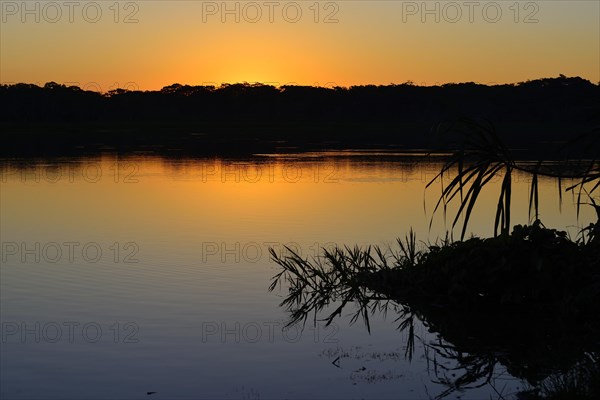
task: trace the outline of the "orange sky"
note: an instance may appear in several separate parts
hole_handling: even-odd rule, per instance
[[[1,5],[0,78],[1,83],[29,82],[41,84],[52,81],[106,91],[117,87],[156,89],[174,83],[194,84],[248,82],[340,85],[401,83],[410,80],[418,84],[472,81],[483,83],[505,83],[558,75],[581,76],[594,82],[600,82],[600,1],[502,1],[492,2],[328,1],[267,2],[148,1],[44,2],[3,1]]]

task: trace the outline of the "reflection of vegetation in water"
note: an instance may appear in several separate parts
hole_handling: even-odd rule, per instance
[[[476,143],[465,141],[440,174],[456,165],[459,174],[444,188],[436,209],[458,198],[460,205],[454,224],[464,214],[463,239],[470,214],[481,190],[492,177],[505,171],[497,208],[496,223],[501,235],[487,239],[473,238],[456,242],[446,240],[421,250],[412,231],[403,241],[398,240],[398,249],[385,251],[377,247],[359,248],[334,248],[311,260],[304,259],[295,253],[279,254],[272,250],[270,255],[283,269],[273,279],[270,291],[283,281],[287,285],[288,293],[282,304],[291,314],[290,324],[307,321],[308,317],[326,313],[325,320],[330,324],[350,302],[357,306],[351,322],[362,319],[370,331],[369,316],[378,311],[385,313],[392,308],[397,315],[398,328],[409,332],[405,356],[411,358],[415,348],[414,322],[417,318],[431,331],[440,335],[436,343],[424,343],[427,358],[431,361],[436,381],[446,386],[440,397],[459,391],[488,384],[493,380],[496,367],[502,364],[511,375],[527,381],[534,389],[519,395],[531,398],[595,398],[600,395],[598,358],[600,354],[600,214],[592,195],[600,184],[600,167],[595,157],[575,164],[565,162],[566,172],[553,169],[542,161],[529,169],[512,160],[507,149],[497,142],[492,132],[473,124]],[[576,191],[578,205],[586,204],[585,195],[599,213],[599,222],[589,224],[574,242],[563,232],[546,228],[537,220],[531,225],[515,226],[510,234],[510,171],[516,169],[528,171],[533,175],[529,207],[536,216],[538,207],[537,180],[539,174],[578,180],[567,189]]]
[[[597,354],[586,353],[582,360],[578,362],[570,369],[564,373],[552,374],[543,381],[540,386],[540,392],[542,396],[552,399],[588,399],[597,398],[600,393],[600,361]]]
[[[423,252],[408,250],[417,246],[414,237],[395,254],[377,249],[335,249],[310,262],[293,253],[281,257],[272,251],[272,256],[284,269],[276,276],[271,289],[280,281],[288,282],[289,292],[282,304],[291,312],[291,323],[306,321],[308,317],[327,310],[326,320],[329,324],[350,302],[357,305],[352,321],[361,318],[370,330],[369,316],[376,312],[392,312],[396,314],[399,328],[408,332],[408,341],[405,355],[410,358],[415,347],[414,323],[418,317],[430,330],[440,335],[440,341],[425,344],[438,382],[447,385],[448,393],[490,383],[497,364],[504,365],[510,374],[536,385],[553,373],[567,371],[587,353],[600,355],[600,284],[598,248],[571,242],[560,233],[544,228],[539,223],[525,227],[516,227],[511,236],[483,240],[475,238],[466,241],[433,246]],[[440,360],[453,361],[447,369]]]

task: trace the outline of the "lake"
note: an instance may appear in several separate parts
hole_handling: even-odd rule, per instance
[[[398,330],[394,315],[373,314],[370,334],[359,320],[353,325],[345,314],[328,327],[322,321],[284,328],[289,317],[279,305],[286,290],[266,290],[280,267],[269,258],[269,247],[280,253],[286,246],[310,259],[335,245],[390,246],[413,227],[418,239],[430,244],[445,236],[451,225],[452,207],[445,222],[442,213],[435,215],[430,230],[429,222],[440,191],[441,181],[425,191],[425,186],[442,167],[443,157],[384,151],[355,151],[290,154],[264,154],[245,159],[186,159],[111,155],[73,159],[1,160],[1,223],[2,261],[0,270],[2,338],[0,381],[1,398],[112,398],[135,399],[212,398],[235,399],[286,398],[428,398],[442,392],[423,344],[437,340],[420,322],[414,326],[420,338],[411,361],[405,355],[407,334]],[[540,217],[546,225],[576,235],[578,227],[595,220],[594,210],[583,207],[577,220],[575,200],[567,194],[559,205],[557,182],[547,179],[540,181]],[[480,236],[492,235],[500,179],[483,193],[471,219],[468,231]],[[500,366],[494,372],[494,384],[461,393],[462,398],[489,398],[501,390],[506,396],[528,387]],[[528,224],[529,176],[514,175],[512,224]]]

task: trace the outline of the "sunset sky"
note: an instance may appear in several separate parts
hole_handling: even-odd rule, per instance
[[[42,84],[52,81],[105,91],[118,87],[149,90],[175,83],[200,85],[242,82],[260,82],[280,85],[293,83],[324,86],[413,82],[428,85],[455,82],[505,83],[558,75],[581,76],[596,83],[600,82],[600,1],[510,1],[484,2],[336,1],[259,2],[155,1],[85,1],[27,2],[2,0],[1,4],[0,81],[6,83],[24,82]]]

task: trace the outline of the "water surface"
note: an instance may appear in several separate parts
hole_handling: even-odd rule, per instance
[[[421,347],[411,361],[405,358],[406,334],[398,331],[393,316],[374,315],[370,335],[360,322],[350,326],[350,318],[344,315],[328,328],[320,321],[313,325],[283,329],[288,317],[279,306],[281,295],[266,290],[278,266],[269,259],[268,248],[282,251],[286,245],[309,258],[334,245],[390,245],[412,227],[425,243],[444,236],[450,227],[439,214],[428,227],[441,182],[425,192],[425,185],[438,173],[442,160],[415,154],[379,152],[318,153],[261,155],[248,159],[175,159],[107,156],[72,159],[32,160],[3,160],[0,198],[2,255],[1,288],[2,350],[0,380],[2,398],[145,398],[150,391],[153,398],[428,398],[441,392]],[[541,218],[546,225],[576,233],[578,226],[592,221],[592,210],[583,209],[578,221],[572,197],[566,195],[559,210],[557,182],[540,181]],[[500,179],[481,196],[468,231],[481,236],[491,235]],[[515,175],[513,223],[528,223],[528,177]],[[499,367],[495,376],[507,394],[525,386]],[[489,397],[495,390],[488,385],[465,393],[463,398]],[[417,322],[416,331],[425,342],[436,338]]]

